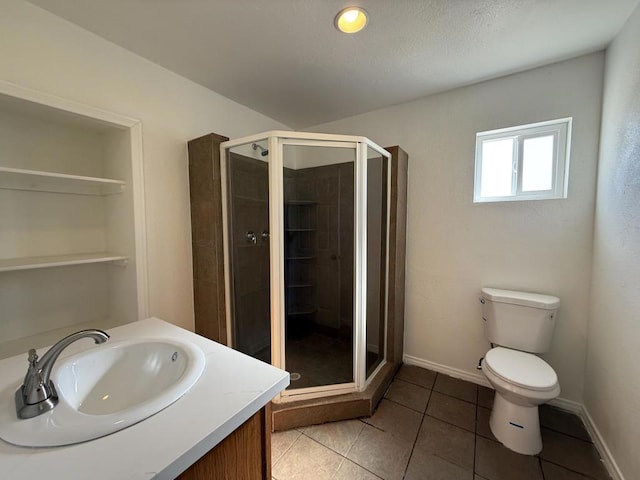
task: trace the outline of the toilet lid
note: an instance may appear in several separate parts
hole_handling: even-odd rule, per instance
[[[555,371],[543,359],[532,354],[502,347],[497,347],[490,350],[485,356],[484,365],[496,375],[506,381],[527,389],[547,391],[555,388],[558,380]]]

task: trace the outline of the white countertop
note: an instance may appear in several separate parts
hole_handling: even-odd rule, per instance
[[[0,440],[0,479],[27,480],[46,477],[55,480],[79,480],[172,479],[181,473],[258,411],[289,384],[288,373],[156,318],[151,318],[107,330],[113,341],[134,338],[170,338],[193,342],[204,351],[207,363],[201,378],[182,398],[162,411],[131,427],[98,439],[75,445],[51,448],[36,448],[18,447]],[[26,372],[26,353],[0,361],[0,392],[11,386],[19,387]],[[64,351],[61,358],[92,347],[94,342],[82,340],[73,344]],[[39,356],[46,352],[44,348],[38,351]]]

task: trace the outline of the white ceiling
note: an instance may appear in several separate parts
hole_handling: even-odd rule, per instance
[[[293,128],[299,129],[410,100],[434,93],[603,49],[617,33],[640,0],[164,0],[29,0],[35,4],[152,61]],[[363,6],[370,13],[370,23],[362,33],[350,36],[338,32],[333,25],[334,15],[344,7],[353,4]]]

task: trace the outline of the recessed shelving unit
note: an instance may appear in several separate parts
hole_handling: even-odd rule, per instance
[[[105,329],[148,317],[146,272],[144,201],[140,121],[0,81],[0,206],[0,303],[3,315],[0,319],[0,358],[53,344],[63,336],[88,326]]]
[[[58,173],[0,166],[0,189],[35,191],[54,193],[68,193],[86,195],[105,195],[121,193],[124,189],[126,183],[120,180]]]
[[[316,237],[317,227],[317,219],[316,202],[308,200],[289,200],[285,200],[285,248],[286,302],[286,315],[290,321],[287,325],[288,330],[296,335],[308,330],[310,323],[318,310],[317,304],[316,277],[317,241]]]

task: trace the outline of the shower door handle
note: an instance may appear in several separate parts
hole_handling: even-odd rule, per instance
[[[256,244],[257,242],[257,238],[254,232],[252,231],[248,231],[245,235],[246,240],[250,243]]]

